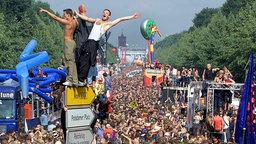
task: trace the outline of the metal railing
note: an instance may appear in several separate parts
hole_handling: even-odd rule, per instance
[[[232,95],[232,102],[237,101],[239,102],[240,99],[238,95],[239,93],[240,95],[244,85],[243,83],[216,83],[212,81],[200,81],[196,82],[192,81],[188,86],[189,87],[163,87],[163,90],[167,90],[167,96],[171,96],[169,94],[170,92],[168,91],[172,90],[176,91],[176,95],[177,95],[177,91],[182,90],[185,94],[187,91],[187,127],[188,129],[192,127],[193,125],[193,118],[196,110],[202,110],[206,108],[206,113],[211,112],[213,116],[213,114],[215,110],[214,107],[214,96],[216,93],[216,91],[231,91]],[[202,92],[206,92],[205,97]]]
[[[207,115],[210,111],[213,117],[214,111],[217,109],[214,109],[214,103],[215,99],[214,98],[217,90],[218,91],[231,91],[232,94],[231,99],[232,97],[232,102],[237,101],[239,102],[240,99],[238,95],[239,93],[240,95],[244,85],[243,83],[216,83],[212,81],[212,82],[206,81],[208,82],[202,81],[198,82],[191,82],[188,87],[188,98],[187,117],[188,121],[187,126],[187,128],[191,128],[193,125],[193,120],[194,114],[196,110],[204,110],[202,109],[206,108],[206,113]],[[203,91],[207,94],[204,96],[202,92]],[[237,91],[238,93],[234,92]]]
[[[31,118],[36,118],[40,117],[42,109],[43,110],[44,110],[48,116],[54,114],[56,111],[61,109],[62,108],[55,105],[61,105],[61,102],[59,101],[54,101],[54,98],[52,102],[53,103],[47,103],[45,107],[45,109],[43,109],[42,104],[43,102],[44,104],[44,100],[41,99],[43,98],[40,98],[37,94],[31,93],[30,92],[31,98],[29,102],[31,105]],[[52,93],[51,94],[52,96]]]

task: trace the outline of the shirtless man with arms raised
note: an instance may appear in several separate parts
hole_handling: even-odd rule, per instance
[[[58,22],[64,25],[64,43],[65,41],[64,50],[64,56],[65,66],[67,71],[67,75],[66,82],[63,83],[63,85],[70,86],[74,85],[76,86],[80,85],[78,84],[77,69],[75,61],[75,54],[76,44],[73,38],[74,32],[78,24],[76,19],[73,18],[73,12],[71,9],[67,9],[63,10],[64,14],[64,18],[61,18],[42,8],[40,8],[40,12],[44,12],[53,19]]]

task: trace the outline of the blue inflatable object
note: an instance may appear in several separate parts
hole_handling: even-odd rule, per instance
[[[19,63],[20,64],[17,64],[15,68],[16,68],[16,73],[18,77],[22,92],[23,97],[26,98],[28,97],[28,83],[29,69],[30,69],[35,66],[39,66],[38,65],[49,61],[49,58],[47,53],[45,52],[43,52],[38,55],[37,56],[27,60]]]
[[[21,62],[16,65],[15,70],[4,69],[0,69],[0,82],[3,82],[9,79],[12,79],[18,82],[19,82],[22,91],[22,95],[25,99],[26,98],[28,97],[28,93],[29,91],[35,93],[50,103],[53,99],[44,93],[50,93],[54,90],[48,85],[50,84],[58,81],[62,81],[66,79],[67,74],[65,69],[60,70],[51,68],[43,68],[37,67],[41,64],[49,61],[49,57],[47,52],[45,51],[33,54],[31,54],[34,49],[35,49],[37,45],[37,41],[35,40],[31,40],[25,47],[23,51],[20,56],[20,61]],[[44,74],[45,72],[45,76],[41,77],[37,76],[39,69],[43,71]],[[30,72],[35,76],[29,77],[29,71]],[[36,87],[37,83],[39,86],[38,90]],[[36,67],[38,68],[33,68]]]
[[[26,46],[21,55],[20,56],[20,63],[15,66],[17,77],[18,77],[22,92],[22,96],[27,99],[28,95],[29,87],[28,89],[29,83],[28,78],[29,74],[29,70],[33,67],[37,66],[41,64],[49,61],[49,57],[47,52],[45,51],[34,54],[31,54],[31,53],[37,45],[37,41],[35,40],[31,40]]]
[[[30,78],[30,82],[34,82],[38,83],[40,88],[43,87],[48,87],[48,85],[52,83],[57,81],[61,81],[66,79],[66,74],[67,76],[65,69],[61,70],[59,70],[51,68],[37,68],[33,69],[33,74],[34,72],[36,76],[39,69],[43,71],[42,72],[46,74],[48,76],[42,77],[38,77]]]
[[[28,96],[28,77],[29,75],[27,66],[26,62],[22,62],[20,63],[17,65],[16,65],[15,69],[16,67],[16,73],[18,77],[19,82],[22,92],[22,96],[25,98],[29,97]]]
[[[40,90],[35,88],[36,87],[29,87],[29,91],[30,91],[37,94],[37,95],[41,97],[49,103],[51,103],[53,99],[45,94],[46,93],[41,92]]]
[[[44,93],[51,93],[53,90],[53,88],[39,88],[40,91]]]
[[[6,81],[7,80],[11,78],[12,78],[12,74],[10,73],[6,73],[8,74],[0,74],[0,82]]]
[[[3,74],[7,74],[11,73],[12,74],[16,74],[16,71],[14,70],[4,69],[0,69],[0,73]]]
[[[6,74],[0,74],[0,82],[2,82],[8,79],[6,79]]]
[[[31,40],[25,47],[23,51],[20,56],[20,61],[27,61],[25,60],[30,59],[31,55],[31,52],[35,49],[37,45],[37,41],[35,40]]]
[[[61,70],[59,70],[51,68],[35,68],[31,71],[35,74],[35,77],[28,77],[28,87],[25,87],[25,90],[27,90],[30,92],[36,93],[36,94],[44,99],[48,102],[52,102],[52,98],[47,96],[45,93],[51,93],[53,90],[53,88],[49,87],[49,83],[50,84],[54,82],[61,81],[65,80],[66,76],[66,72],[65,69]],[[17,75],[15,74],[15,70],[8,70],[0,69],[0,82],[3,82],[9,79],[12,79],[18,82],[19,81]],[[47,75],[44,77],[38,77],[36,76],[39,69],[40,69]],[[21,72],[23,71],[19,70],[21,78],[25,77],[28,75],[27,71]],[[37,83],[39,86],[39,88],[37,90],[36,85]],[[23,62],[22,64],[21,62],[19,66],[22,67]],[[25,81],[27,80],[23,80],[23,82]],[[24,86],[23,87],[24,89]]]

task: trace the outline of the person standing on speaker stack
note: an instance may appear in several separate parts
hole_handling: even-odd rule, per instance
[[[78,65],[79,54],[79,50],[80,50],[82,46],[88,38],[91,31],[91,29],[93,25],[93,24],[86,21],[80,18],[74,13],[74,15],[78,23],[78,25],[75,30],[74,35],[74,39],[76,43],[76,64]],[[79,14],[84,15],[86,15],[86,7],[82,4],[78,6],[78,10]]]
[[[99,48],[99,41],[102,35],[104,35],[107,30],[121,22],[127,20],[138,18],[140,17],[140,14],[136,13],[134,15],[122,17],[117,19],[113,21],[108,21],[111,15],[111,11],[109,9],[105,9],[102,14],[102,18],[91,18],[85,15],[82,15],[76,12],[75,13],[82,19],[89,22],[94,23],[94,25],[88,39],[83,46],[80,51],[80,54],[78,68],[78,78],[79,82],[83,82],[87,79],[90,67],[92,66],[92,67],[96,66],[97,61],[96,59],[97,55],[97,51]]]
[[[73,85],[77,87],[78,86],[77,67],[75,61],[75,54],[76,44],[73,38],[74,32],[78,24],[77,23],[76,19],[74,19],[72,9],[67,9],[63,10],[64,12],[64,18],[61,18],[42,8],[41,7],[39,11],[42,13],[43,12],[45,13],[53,19],[58,22],[64,25],[64,61],[67,73],[66,83],[65,81],[63,84],[64,85],[69,86],[73,86]]]

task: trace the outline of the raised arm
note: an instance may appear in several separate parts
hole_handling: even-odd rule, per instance
[[[202,75],[202,79],[205,80],[205,74],[206,70],[205,68]]]
[[[131,138],[123,134],[120,135],[123,136],[127,141],[128,139],[128,144],[132,144],[132,142]]]
[[[220,70],[220,68],[213,68],[212,71],[214,72]]]
[[[69,21],[65,19],[59,17],[53,14],[47,10],[46,10],[42,8],[41,7],[39,11],[42,12],[40,13],[44,12],[48,15],[53,19],[58,22],[65,25],[69,24]]]
[[[140,14],[139,13],[135,13],[134,15],[122,17],[115,20],[111,22],[108,22],[105,27],[104,29],[107,31],[107,30],[121,22],[126,20],[135,19],[140,17]]]
[[[95,18],[91,18],[85,15],[82,15],[75,11],[76,15],[82,19],[89,22],[93,23],[97,20]]]

